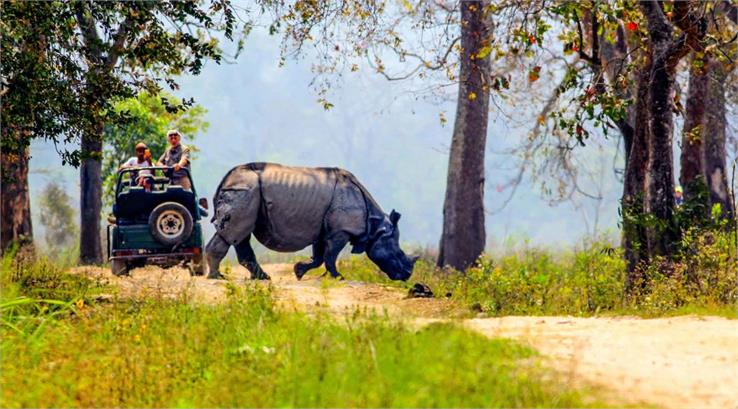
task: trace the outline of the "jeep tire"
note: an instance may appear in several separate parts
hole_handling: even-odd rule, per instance
[[[181,204],[174,202],[166,202],[157,206],[152,212],[149,217],[148,222],[150,233],[157,242],[167,246],[173,246],[185,242],[192,234],[194,225],[192,216],[188,210]]]

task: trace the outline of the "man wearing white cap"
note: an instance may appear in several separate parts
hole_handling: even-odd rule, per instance
[[[171,178],[171,184],[180,185],[185,189],[191,190],[192,186],[187,173],[183,169],[190,169],[190,148],[180,143],[181,135],[177,130],[171,130],[167,132],[167,137],[170,144],[158,161],[158,166],[166,166],[172,168],[173,172]]]

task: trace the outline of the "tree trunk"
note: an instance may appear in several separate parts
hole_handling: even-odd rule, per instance
[[[673,217],[675,201],[674,194],[674,178],[672,144],[673,130],[673,116],[671,108],[677,63],[688,53],[690,48],[701,47],[701,42],[704,35],[704,24],[693,12],[695,2],[681,2],[674,5],[674,20],[683,33],[675,38],[674,27],[657,1],[652,0],[638,3],[641,7],[648,20],[650,72],[647,125],[649,129],[648,139],[649,157],[646,182],[646,212],[649,217],[647,232],[649,258],[660,255],[671,259],[679,237],[679,232]]]
[[[629,293],[634,289],[638,279],[637,273],[639,264],[647,259],[645,230],[642,220],[645,210],[645,182],[649,157],[648,141],[650,130],[648,126],[649,87],[651,79],[650,58],[645,67],[641,68],[638,78],[635,107],[635,127],[631,147],[626,165],[622,200],[621,204],[623,237],[622,244],[627,264],[628,274],[626,278],[626,289]]]
[[[735,212],[728,188],[726,165],[727,154],[726,149],[726,129],[727,125],[726,112],[725,82],[728,76],[728,72],[720,62],[714,61],[710,66],[707,84],[706,110],[704,120],[704,174],[709,193],[709,207],[719,204],[725,217],[732,218]]]
[[[693,62],[690,72],[688,95],[686,103],[686,115],[683,128],[682,139],[680,182],[683,187],[686,200],[696,200],[701,190],[697,185],[703,174],[703,146],[705,131],[704,123],[705,115],[705,105],[707,96],[708,80],[706,73],[706,67],[696,68]]]
[[[671,106],[675,76],[675,69],[666,58],[660,58],[655,61],[652,70],[650,92],[650,110],[649,160],[647,184],[647,212],[658,221],[658,225],[649,228],[649,255],[671,256],[673,248],[678,236],[674,225],[673,214],[675,202],[674,193],[674,179],[672,141],[673,129],[673,117]]]
[[[462,54],[460,69],[460,80],[454,129],[449,160],[447,183],[443,214],[444,214],[443,228],[437,264],[441,266],[449,266],[462,271],[472,265],[484,250],[486,240],[484,209],[484,165],[489,103],[489,85],[490,57],[476,58],[482,48],[490,44],[490,26],[484,6],[485,1],[463,1],[461,5],[461,38]]]
[[[28,181],[29,159],[28,148],[23,148],[22,153],[11,152],[4,148],[0,153],[0,160],[2,175],[0,175],[1,183],[1,197],[0,246],[0,253],[4,253],[10,246],[16,243],[20,246],[20,252],[33,251],[33,240]]]
[[[81,145],[82,158],[80,169],[80,208],[81,212],[80,229],[80,264],[99,264],[103,263],[100,230],[102,203],[102,177],[101,168],[102,146],[102,137],[103,123],[98,123],[93,132],[83,134]]]

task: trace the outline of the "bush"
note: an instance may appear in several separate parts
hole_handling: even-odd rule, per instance
[[[681,245],[683,254],[674,262],[668,262],[662,259],[654,260],[644,271],[645,287],[640,293],[636,294],[632,304],[634,308],[653,314],[663,312],[683,310],[687,312],[722,309],[726,310],[729,315],[736,316],[738,303],[738,262],[735,257],[735,240],[733,235],[723,229],[710,230],[705,232],[697,229],[691,229],[684,233]]]
[[[508,254],[496,260],[484,257],[463,276],[458,276],[453,294],[485,312],[496,315],[541,314],[588,314],[616,309],[620,304],[622,293],[624,264],[619,254],[605,243],[596,242],[589,245],[582,250],[554,255],[547,251],[528,248],[519,253]]]
[[[452,298],[474,311],[492,315],[549,315],[566,314],[584,316],[599,314],[633,314],[649,316],[680,313],[704,312],[735,317],[738,298],[738,265],[735,258],[735,238],[723,229],[700,230],[692,229],[685,233],[680,257],[671,263],[655,260],[642,271],[641,291],[633,297],[625,297],[626,266],[620,250],[605,240],[586,241],[578,250],[556,251],[526,246],[521,250],[508,250],[494,257],[484,255],[464,274],[451,270],[437,268],[433,260],[419,260],[409,283],[392,282],[364,257],[354,257],[341,262],[341,270],[347,278],[406,287],[418,281],[429,285],[438,297],[450,293]]]

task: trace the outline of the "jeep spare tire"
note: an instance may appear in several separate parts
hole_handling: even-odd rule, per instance
[[[152,212],[149,217],[148,222],[150,232],[156,241],[164,245],[172,246],[182,243],[188,239],[192,233],[193,229],[193,220],[191,215],[187,209],[181,204],[174,202],[166,202],[157,206]]]

